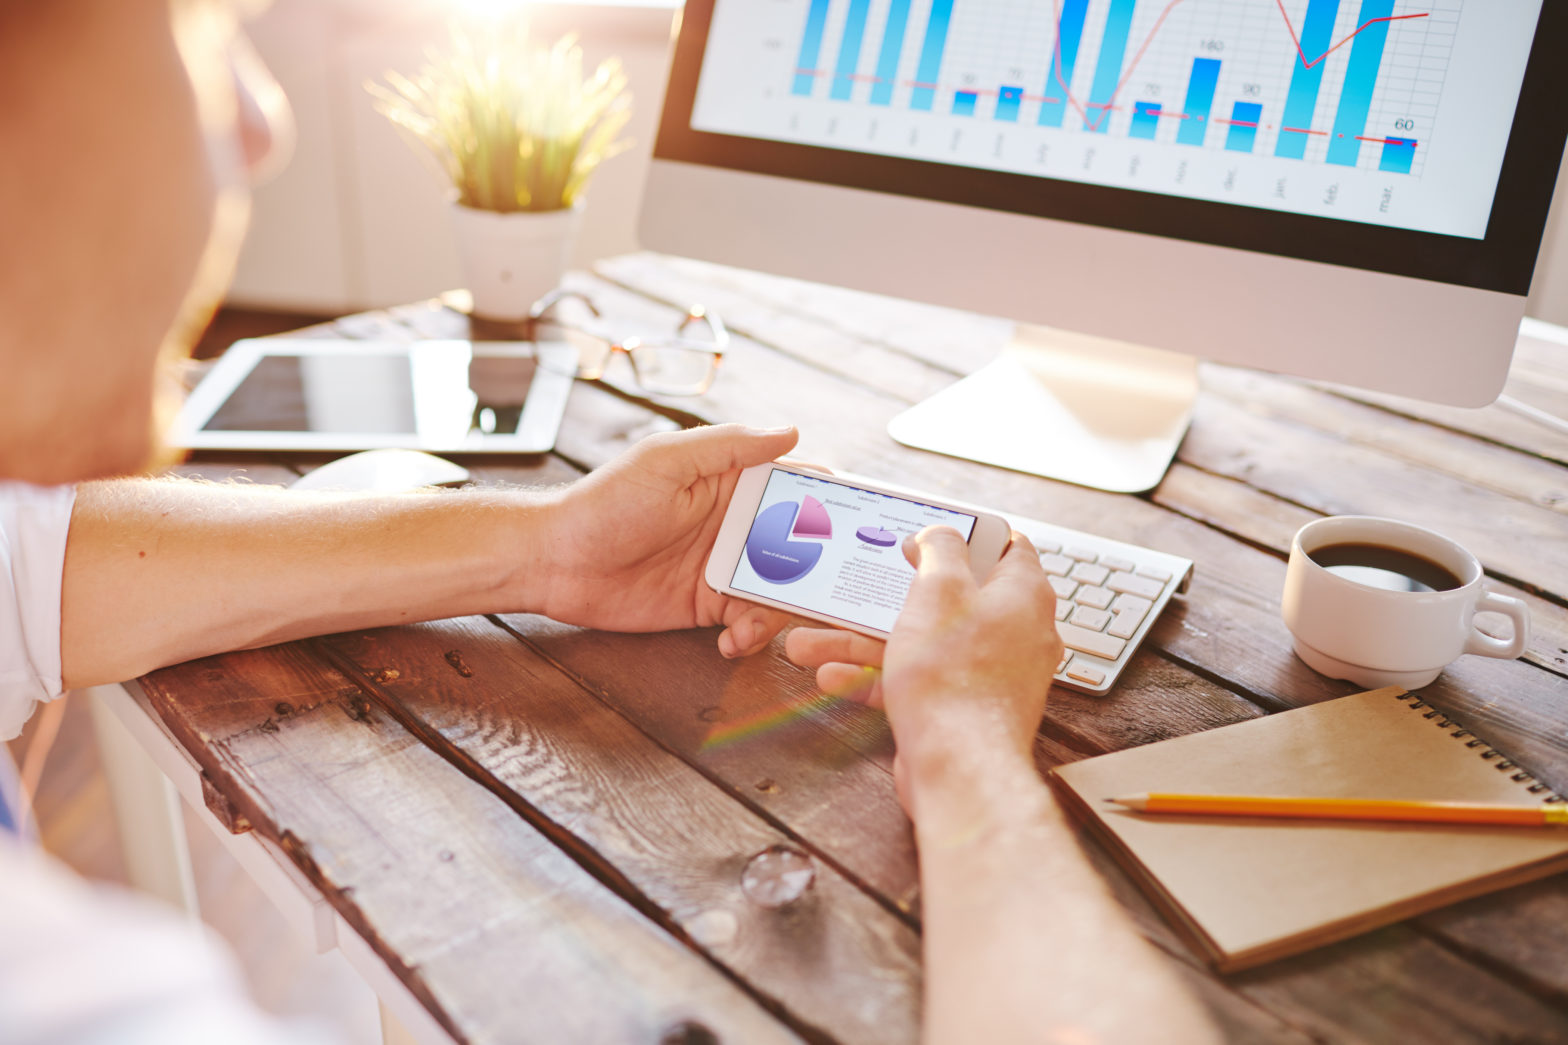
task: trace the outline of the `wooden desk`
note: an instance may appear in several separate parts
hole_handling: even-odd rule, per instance
[[[776,650],[735,664],[719,658],[711,631],[632,636],[587,632],[530,616],[478,617],[322,638],[171,667],[142,680],[153,707],[203,769],[217,810],[277,842],[455,1038],[472,1041],[915,1042],[920,1021],[919,899],[912,837],[893,793],[890,736],[881,715],[825,697]],[[1056,692],[1038,739],[1041,763],[1056,763],[1246,719],[1351,691],[1314,674],[1293,657],[1277,610],[1290,534],[1319,513],[1373,513],[1409,518],[1448,533],[1478,553],[1500,589],[1530,602],[1536,630],[1527,658],[1510,662],[1464,656],[1422,695],[1564,791],[1568,775],[1568,439],[1496,409],[1461,411],[1325,390],[1298,382],[1212,366],[1179,462],[1148,497],[1110,495],[905,449],[884,434],[891,415],[991,358],[1007,333],[1001,322],[649,256],[629,256],[576,281],[632,328],[661,329],[691,300],[719,309],[739,336],[714,389],[704,398],[656,401],[579,383],[555,454],[477,465],[480,478],[525,483],[567,482],[648,433],[707,420],[800,425],[802,457],[1191,556],[1197,575],[1110,698]],[[1455,906],[1323,950],[1223,979],[1206,972],[1098,849],[1089,850],[1143,928],[1237,1041],[1568,1041],[1568,880],[1552,879]],[[1568,414],[1568,346],[1523,342],[1512,391]],[[466,320],[433,305],[340,320],[336,334],[463,336]],[[746,870],[780,865],[782,848],[815,875],[797,901],[771,906],[788,875],[746,888]],[[286,481],[300,461],[242,462],[254,481]],[[206,460],[191,470],[226,475],[242,461]]]

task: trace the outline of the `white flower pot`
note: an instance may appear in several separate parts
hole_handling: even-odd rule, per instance
[[[525,318],[532,304],[561,283],[581,219],[582,206],[553,211],[504,213],[478,210],[453,204],[453,219],[462,274],[473,299],[472,314],[485,319],[513,321]]]

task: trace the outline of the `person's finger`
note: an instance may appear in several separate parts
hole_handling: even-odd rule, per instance
[[[854,632],[836,629],[797,627],[786,636],[785,655],[794,663],[803,667],[818,667],[830,662],[840,662],[859,665],[881,665],[885,646],[883,642]]]
[[[790,620],[789,615],[778,609],[748,604],[731,598],[725,607],[722,618],[727,627],[718,636],[718,647],[721,654],[727,658],[748,656],[765,648]]]
[[[969,546],[957,530],[947,526],[928,526],[905,543],[915,545],[912,563],[917,571],[916,584],[924,580],[926,586],[938,581],[949,584],[973,582],[973,575],[969,565]]]
[[[819,689],[825,694],[839,698],[853,700],[878,709],[883,707],[880,669],[872,666],[843,663],[827,663],[817,668],[816,677]]]
[[[1043,577],[1044,571],[1040,564],[1038,552],[1026,536],[1013,530],[1010,540],[997,564],[990,575],[991,579],[1008,578],[1018,579],[1027,578],[1032,579]]]
[[[738,424],[721,424],[683,431],[656,434],[641,441],[636,450],[646,462],[676,482],[678,486],[685,487],[701,478],[768,462],[788,452],[798,441],[798,432],[793,426],[771,429],[753,428]]]

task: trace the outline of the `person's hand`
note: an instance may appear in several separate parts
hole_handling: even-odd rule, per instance
[[[788,621],[785,613],[714,593],[703,580],[704,568],[741,470],[779,457],[795,446],[798,436],[794,428],[764,430],[729,424],[651,436],[570,487],[548,509],[543,613],[562,622],[610,630],[649,631],[725,624],[717,645],[726,657],[744,656],[762,649]]]
[[[968,547],[956,530],[933,526],[904,541],[904,552],[918,572],[887,644],[850,632],[798,627],[788,635],[786,650],[795,663],[815,667],[823,692],[858,699],[886,709],[898,748],[897,772],[901,798],[911,812],[923,784],[979,763],[1017,759],[1031,764],[1031,746],[1062,649],[1054,624],[1055,596],[1030,542],[1015,532],[1002,558],[983,584],[976,582],[968,563]]]

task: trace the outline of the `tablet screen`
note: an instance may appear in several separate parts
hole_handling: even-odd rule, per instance
[[[255,431],[389,434],[416,433],[422,425],[445,431],[465,427],[487,433],[516,430],[536,364],[532,358],[483,357],[467,361],[462,373],[452,372],[447,388],[452,394],[420,397],[416,414],[415,385],[409,355],[400,353],[367,355],[263,356],[201,428],[205,431]]]
[[[191,394],[172,433],[176,444],[194,448],[282,450],[348,450],[395,446],[434,451],[541,452],[552,446],[576,370],[576,351],[563,343],[484,342],[429,340],[398,343],[303,338],[240,341],[227,352]]]

